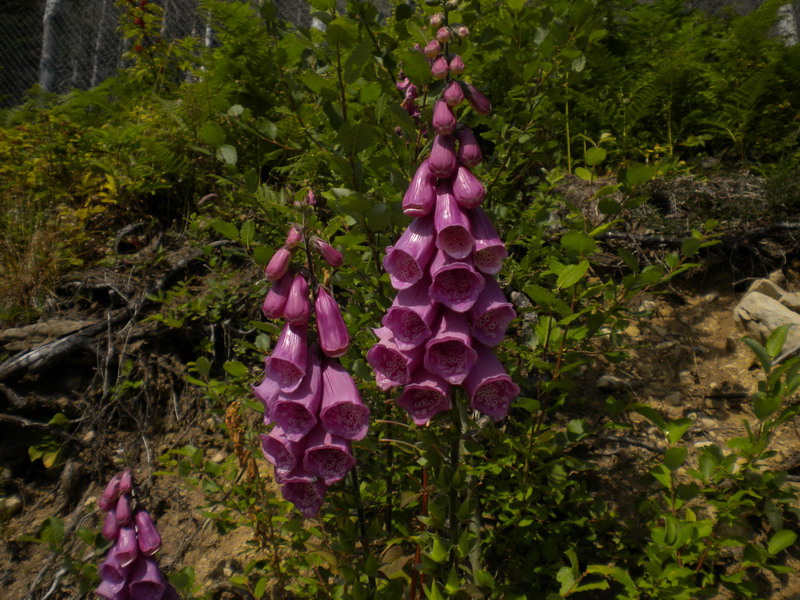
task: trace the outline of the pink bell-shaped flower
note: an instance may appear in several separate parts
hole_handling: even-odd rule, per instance
[[[432,127],[437,134],[450,134],[454,132],[456,127],[457,122],[452,110],[448,104],[444,100],[440,99],[434,105],[432,121]]]
[[[350,374],[337,362],[325,359],[322,370],[323,392],[320,414],[322,425],[328,432],[349,440],[359,440],[364,438],[368,430],[370,410],[363,402],[356,386]]]
[[[321,377],[321,366],[318,348],[314,346],[309,349],[308,365],[305,378],[295,392],[280,394],[272,404],[270,417],[272,422],[276,423],[282,430],[287,439],[293,442],[298,441],[311,431],[317,422],[317,415],[320,407],[322,390]]]
[[[421,279],[435,249],[435,234],[433,216],[417,217],[405,231],[394,246],[388,247],[383,262],[383,266],[390,276],[392,286],[396,289],[404,289],[413,285]]]
[[[284,498],[288,501],[292,502],[300,513],[306,518],[311,518],[317,515],[324,501],[324,496],[327,486],[321,481],[314,482],[305,480],[301,477],[293,477],[285,480],[281,487],[281,491]]]
[[[133,523],[120,527],[116,545],[116,559],[122,567],[126,567],[132,564],[139,554],[135,529]]]
[[[449,178],[456,172],[457,164],[457,160],[455,150],[455,142],[453,136],[449,135],[436,135],[433,141],[431,152],[429,159],[429,168],[432,175],[441,178]]]
[[[132,492],[133,486],[133,478],[131,470],[132,469],[126,468],[120,476],[119,482],[119,490],[120,494],[128,494]]]
[[[437,200],[434,218],[434,225],[436,232],[436,247],[456,259],[464,259],[472,253],[475,243],[470,231],[470,221],[457,202],[449,182],[444,180],[437,186]]]
[[[436,58],[435,58],[431,66],[431,73],[434,79],[438,80],[443,79],[448,76],[449,70],[449,65],[447,60],[444,56],[440,55]]]
[[[446,104],[451,107],[457,106],[463,102],[464,98],[464,94],[458,81],[452,80],[447,85],[443,94],[443,98]]]
[[[427,158],[420,165],[414,175],[404,196],[402,205],[404,214],[413,217],[419,217],[428,215],[433,209],[435,205],[435,178],[431,175]]]
[[[132,516],[132,498],[130,494],[122,494],[118,500],[115,509],[116,520],[120,526],[124,526],[131,522]]]
[[[339,306],[324,288],[320,287],[317,293],[317,297],[315,306],[320,347],[325,354],[330,357],[337,357],[346,353],[350,340],[349,334],[343,319]]]
[[[272,281],[276,281],[281,278],[287,273],[291,256],[290,250],[285,247],[281,247],[274,253],[265,270],[265,275],[268,280]]]
[[[339,437],[327,431],[323,427],[319,426],[308,435],[306,448],[303,460],[305,470],[318,476],[329,486],[342,480],[355,464],[355,460],[352,455],[351,444],[348,440]]]
[[[297,467],[301,462],[306,445],[304,441],[289,441],[280,425],[275,425],[268,435],[260,434],[262,452],[267,460],[274,465],[277,474],[282,476],[287,475]]]
[[[465,84],[465,95],[468,101],[474,110],[480,114],[487,115],[491,112],[491,104],[487,97],[473,86],[469,84]]]
[[[130,600],[145,600],[162,599],[167,582],[157,562],[152,557],[146,556],[139,556],[133,566],[130,575],[128,589],[130,596]]]
[[[271,414],[272,408],[280,392],[280,387],[276,381],[266,376],[263,381],[257,386],[252,386],[253,395],[264,405],[265,418],[266,417],[271,419]]]
[[[107,485],[98,501],[98,506],[103,510],[113,510],[117,503],[120,494],[119,485],[120,487],[121,474],[115,474]]]
[[[452,38],[452,34],[449,28],[445,26],[441,26],[438,30],[436,34],[436,38],[439,42],[443,44],[449,42]]]
[[[343,255],[331,245],[317,236],[312,236],[311,241],[313,246],[330,266],[334,268],[339,268],[343,263]]]
[[[137,533],[138,546],[141,553],[146,556],[151,556],[157,552],[161,547],[162,541],[161,537],[155,526],[149,513],[143,509],[137,509],[134,517]]]
[[[94,593],[100,598],[104,600],[128,600],[129,596],[127,588],[127,583],[125,580],[115,583],[109,580],[101,578],[100,584],[99,584]]]
[[[288,273],[273,283],[264,300],[261,307],[263,313],[266,318],[277,319],[284,317],[284,310],[293,279]]]
[[[392,305],[383,318],[382,324],[391,331],[395,342],[401,351],[410,351],[424,343],[431,335],[431,326],[437,313],[437,305],[431,298],[429,292],[430,280],[426,277],[411,287],[403,289],[398,292]]]
[[[478,410],[495,421],[499,421],[506,417],[511,403],[519,394],[520,390],[507,373],[501,363],[490,349],[478,344],[476,348],[478,355],[478,361],[464,382],[464,386],[469,396],[471,408]]]
[[[444,251],[439,251],[432,262],[430,271],[432,282],[429,288],[430,297],[457,312],[466,312],[474,305],[485,284],[483,276],[474,269],[471,259],[463,260],[458,260],[448,256]]]
[[[507,301],[500,287],[492,276],[484,275],[486,284],[483,291],[469,313],[472,324],[472,334],[480,342],[490,347],[498,344],[503,340],[509,323],[516,317],[516,313],[511,303]]]
[[[286,323],[281,333],[270,357],[266,359],[266,377],[276,382],[283,392],[292,392],[299,386],[305,376],[307,361],[307,324],[296,326]]]
[[[483,160],[483,156],[476,138],[472,132],[468,127],[463,127],[457,133],[459,144],[457,159],[463,165],[470,168],[475,166]]]
[[[466,315],[443,309],[440,315],[439,322],[434,328],[437,332],[425,345],[424,364],[427,371],[440,377],[451,384],[461,384],[477,361],[477,354],[472,347],[471,335]]]
[[[435,39],[431,39],[426,45],[423,50],[423,53],[430,59],[434,59],[441,53],[442,49],[440,42]]]
[[[378,387],[383,391],[409,382],[411,374],[421,363],[425,347],[421,346],[405,352],[400,350],[388,328],[382,328],[386,333],[367,353],[366,357],[367,361],[373,369]]]
[[[293,325],[301,326],[307,323],[310,315],[310,305],[308,297],[308,283],[305,277],[298,273],[293,279],[285,306],[284,311],[284,316],[287,322]]]
[[[302,243],[303,239],[303,235],[301,227],[297,224],[292,224],[289,229],[285,242],[285,247],[290,249],[294,248],[298,246]]]
[[[100,534],[107,540],[111,541],[116,539],[118,536],[120,527],[115,515],[115,511],[109,509],[104,518],[104,523]]]
[[[119,545],[115,544],[110,549],[105,559],[98,567],[98,573],[103,580],[115,585],[126,581],[130,568],[130,561],[124,566],[120,563],[119,550]],[[127,561],[127,556],[122,557]]]
[[[472,210],[470,219],[473,237],[475,238],[475,249],[474,260],[476,268],[486,274],[495,275],[501,270],[503,261],[508,254],[507,250],[487,215],[479,206]]]
[[[462,58],[458,55],[453,55],[449,62],[449,72],[457,75],[460,74],[465,70],[465,66]]]
[[[474,208],[480,205],[484,200],[486,193],[486,189],[478,179],[470,171],[466,166],[459,165],[457,172],[452,184],[453,194],[456,202],[462,207],[466,209]]]
[[[450,385],[440,378],[430,373],[423,368],[419,368],[412,376],[412,382],[406,385],[396,403],[409,414],[416,425],[420,426],[426,424],[436,415],[452,408],[450,397]]]

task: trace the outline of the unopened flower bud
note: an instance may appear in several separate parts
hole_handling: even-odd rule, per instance
[[[291,254],[290,250],[285,247],[280,247],[275,253],[269,262],[265,270],[265,275],[268,280],[272,281],[276,281],[285,275],[288,270]]]
[[[453,11],[451,10],[456,10],[458,7],[458,0],[448,0],[445,5],[447,9],[448,10]]]
[[[442,48],[440,42],[435,39],[428,41],[423,51],[426,56],[431,59],[436,58],[441,52]]]
[[[452,33],[448,27],[441,27],[436,34],[436,39],[441,43],[445,43],[449,42],[452,38]]]
[[[303,235],[300,226],[297,224],[292,224],[289,230],[286,238],[285,245],[288,248],[294,248],[298,246],[303,240]]]
[[[456,35],[461,39],[465,39],[469,38],[470,33],[469,29],[465,26],[461,25],[456,27],[455,30]]]
[[[431,66],[431,73],[434,79],[444,79],[448,75],[449,69],[447,60],[441,55],[437,58],[436,58]]]
[[[461,74],[465,70],[465,66],[462,59],[459,55],[455,55],[450,58],[449,68],[450,72],[456,74]]]
[[[132,473],[130,469],[125,469],[122,474],[120,478],[119,491],[122,494],[127,494],[131,492],[133,488],[133,480]]]
[[[425,0],[425,4],[428,6],[440,6],[441,4],[441,0]]]
[[[313,236],[311,240],[315,248],[323,257],[330,266],[334,268],[337,268],[341,266],[343,262],[343,257],[341,253],[328,243],[317,236]]]
[[[474,110],[480,114],[485,115],[489,114],[491,111],[491,104],[487,97],[473,86],[469,84],[466,84],[465,95],[468,101]]]
[[[440,28],[444,23],[444,17],[443,13],[439,12],[431,16],[429,22],[432,28]]]
[[[458,81],[453,80],[448,83],[443,94],[443,98],[447,105],[451,107],[454,107],[460,104],[464,99],[464,94]]]

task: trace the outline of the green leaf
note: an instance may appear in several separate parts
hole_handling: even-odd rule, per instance
[[[576,167],[574,170],[574,174],[580,178],[590,183],[593,179],[592,173],[587,169],[583,167]]]
[[[244,107],[239,104],[233,104],[228,110],[228,115],[233,117],[237,117],[241,116],[244,111]]]
[[[212,222],[212,228],[222,235],[229,239],[234,240],[239,240],[239,232],[236,226],[229,222],[218,219]]]
[[[252,243],[255,233],[255,226],[253,222],[248,220],[242,224],[240,232],[240,236],[242,243],[248,246]]]
[[[267,265],[272,255],[272,249],[267,246],[257,246],[253,251],[254,258],[257,264],[264,266]]]
[[[339,17],[328,23],[326,31],[326,38],[329,44],[333,45],[350,46],[356,40],[357,32],[357,27],[355,23],[343,18]]]
[[[699,469],[703,479],[706,482],[711,480],[719,464],[719,459],[712,453],[704,450],[699,459]]]
[[[761,364],[764,371],[768,373],[771,369],[772,365],[772,358],[764,347],[754,339],[745,336],[742,340],[753,352],[756,356]]]
[[[236,165],[238,159],[238,155],[235,147],[226,144],[217,148],[217,158],[223,161],[229,165]]]
[[[779,355],[784,345],[788,332],[792,325],[788,324],[777,327],[772,333],[771,333],[765,344],[765,348],[770,357],[774,359]]]
[[[255,586],[254,585],[253,596],[257,599],[255,600],[260,600],[264,595],[266,591],[267,585],[267,577],[260,577]]]
[[[620,172],[619,177],[619,181],[623,183],[628,189],[644,183],[652,179],[655,174],[655,168],[651,166],[639,163],[635,163]]]
[[[567,596],[575,585],[575,575],[571,567],[564,566],[559,569],[556,576],[557,581],[561,584],[560,591],[560,596]]]
[[[782,403],[782,398],[778,395],[772,395],[759,392],[755,396],[753,400],[753,412],[759,420],[764,421],[774,414],[780,407]]]
[[[679,440],[680,440],[692,424],[692,419],[685,418],[670,422],[667,426],[667,430],[668,438],[671,444],[675,444]]]
[[[511,11],[515,12],[519,12],[524,6],[527,0],[505,0],[506,5]]]
[[[348,154],[354,155],[366,149],[372,142],[375,136],[374,129],[371,125],[365,122],[354,123],[346,122],[337,130],[337,135],[339,142],[346,150]]]
[[[248,374],[248,370],[245,365],[238,361],[226,361],[223,366],[223,369],[229,374],[234,377],[243,377]]]
[[[582,232],[574,230],[572,230],[561,237],[560,242],[565,249],[580,255],[588,254],[595,251],[597,244],[594,239]]]
[[[797,534],[793,531],[785,529],[775,533],[770,539],[768,543],[768,551],[770,555],[775,555],[794,544],[797,538]]]
[[[226,136],[225,130],[216,122],[208,121],[200,128],[198,135],[202,141],[211,146],[217,147],[224,143]]]
[[[585,163],[590,166],[596,166],[604,161],[607,155],[606,150],[602,148],[598,147],[592,147],[587,149],[584,156]]]
[[[420,87],[428,84],[432,79],[430,68],[430,64],[426,56],[420,52],[415,50],[410,50],[400,54],[400,59],[402,63],[404,72],[414,84]]]
[[[590,266],[588,261],[584,260],[579,263],[567,266],[561,273],[558,278],[556,284],[558,288],[568,288],[576,284],[587,272]]]
[[[435,562],[440,563],[446,560],[449,555],[449,550],[438,536],[434,536],[433,547],[429,554],[431,558]]]
[[[326,79],[313,71],[307,70],[302,74],[301,79],[306,86],[315,94],[319,94],[322,90],[330,85],[329,80]]]
[[[682,240],[681,249],[681,254],[686,257],[691,257],[697,254],[697,253],[702,246],[702,241],[699,239],[693,237],[689,237]]]
[[[52,548],[58,548],[63,544],[65,535],[65,526],[62,520],[51,515],[43,524],[40,530],[40,537]]]
[[[486,587],[492,589],[495,587],[496,583],[495,578],[489,572],[479,569],[475,574],[475,579],[479,586]]]
[[[668,449],[665,453],[663,459],[664,465],[672,471],[675,471],[685,463],[688,451],[687,447],[674,447]]]

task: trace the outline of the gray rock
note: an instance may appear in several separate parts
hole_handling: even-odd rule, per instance
[[[630,382],[622,378],[607,374],[601,376],[597,381],[597,388],[602,391],[610,392],[627,390],[631,388]]]
[[[800,314],[791,310],[775,299],[757,291],[753,291],[748,293],[734,309],[734,319],[747,333],[763,342],[767,339],[771,332],[783,325],[790,325],[783,351],[785,353],[797,350],[800,346]]]

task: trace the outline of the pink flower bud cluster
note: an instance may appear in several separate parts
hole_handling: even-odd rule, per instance
[[[407,411],[417,425],[426,424],[434,416],[451,408],[451,386],[464,385],[471,407],[498,421],[506,417],[511,403],[520,391],[491,349],[503,340],[509,323],[517,316],[511,304],[507,301],[495,278],[508,252],[485,211],[480,207],[487,191],[471,169],[484,159],[472,130],[457,121],[453,108],[466,100],[477,113],[488,114],[492,108],[487,98],[471,84],[450,79],[433,108],[432,127],[435,133],[430,155],[421,162],[403,198],[403,213],[415,218],[394,246],[388,247],[383,264],[398,295],[375,332],[380,341],[366,355],[381,390],[404,386],[396,403]],[[455,35],[464,40],[470,34],[464,26],[449,29],[442,14],[430,18],[437,35],[423,50],[430,59],[433,77],[443,79],[465,70],[460,56],[443,54],[444,47]]]
[[[350,339],[338,304],[324,287],[317,287],[313,311],[316,323],[317,340],[309,342],[311,308],[309,282],[304,271],[298,268],[294,274],[289,262],[292,250],[300,245],[304,234],[298,226],[291,226],[285,247],[276,252],[286,251],[280,267],[274,270],[280,277],[270,277],[270,265],[266,276],[274,282],[262,305],[263,314],[270,319],[284,319],[285,325],[266,363],[265,379],[252,390],[264,407],[264,425],[274,425],[269,433],[260,435],[264,456],[275,466],[275,479],[280,484],[283,497],[292,502],[305,517],[314,517],[321,506],[327,487],[343,479],[355,463],[350,442],[361,439],[367,434],[370,410],[362,401],[353,379],[335,358],[346,353]],[[321,238],[313,236],[308,244],[334,268],[342,266],[342,254]],[[294,247],[288,242],[299,237]]]
[[[101,581],[95,592],[98,597],[108,600],[178,600],[177,591],[166,579],[153,555],[161,548],[161,538],[148,512],[140,506],[134,507],[134,484],[131,471],[127,469],[122,473],[115,475],[110,481],[98,501],[99,508],[106,512],[102,529],[102,536],[113,543],[105,559],[98,568]]]

